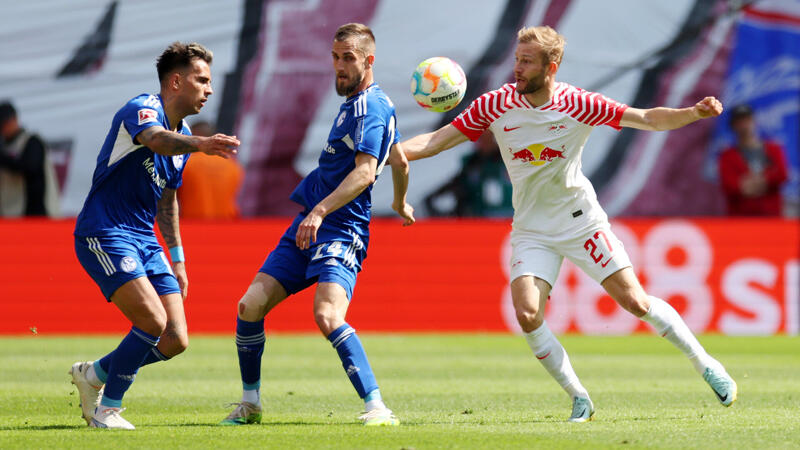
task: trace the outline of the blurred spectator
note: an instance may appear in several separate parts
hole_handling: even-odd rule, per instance
[[[777,216],[781,214],[782,201],[780,189],[781,185],[787,178],[787,167],[783,149],[775,142],[763,141],[759,138],[752,110],[748,105],[738,105],[731,112],[730,124],[736,139],[735,145],[723,151],[719,159],[719,172],[728,207],[728,214],[738,216]]]
[[[183,181],[181,186],[178,190],[178,197],[180,208],[180,217],[190,219],[231,219],[239,217],[239,210],[236,200],[244,175],[243,169],[235,158],[225,159],[198,152],[192,154],[187,163],[183,173]],[[198,121],[191,126],[192,134],[200,136],[210,136],[215,133],[213,125],[205,121]]]
[[[20,126],[16,110],[9,101],[0,103],[0,217],[39,216],[58,216],[58,189],[54,168],[48,157],[45,143],[40,137],[27,131]]]
[[[428,212],[434,216],[446,216],[511,217],[513,213],[512,202],[512,187],[499,150],[491,133],[487,131],[476,141],[474,151],[463,158],[461,171],[452,179],[424,199]]]

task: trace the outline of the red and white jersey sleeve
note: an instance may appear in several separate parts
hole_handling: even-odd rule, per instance
[[[583,90],[565,83],[556,83],[551,99],[543,105],[534,106],[521,94],[517,93],[515,84],[507,84],[496,90],[483,94],[450,123],[471,140],[475,140],[486,130],[491,131],[496,139],[513,186],[514,228],[550,234],[575,231],[607,222],[607,217],[598,203],[594,189],[581,170],[581,154],[590,133],[597,126],[604,124],[620,130],[620,121],[627,106],[600,94]]]
[[[629,107],[601,94],[584,90],[565,83],[558,83],[551,102],[540,109],[545,111],[550,110],[565,113],[581,123],[591,126],[607,125],[620,131],[620,121],[624,112]]]
[[[476,99],[450,123],[472,141],[476,141],[484,131],[486,131],[494,121],[501,117],[504,113],[513,108],[526,108],[526,103],[522,96],[516,93],[514,85],[510,84],[506,84],[502,88],[488,92]]]

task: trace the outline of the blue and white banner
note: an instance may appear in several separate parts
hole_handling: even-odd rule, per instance
[[[733,106],[746,103],[752,107],[758,128],[763,138],[776,141],[783,146],[789,166],[789,179],[783,187],[784,199],[796,206],[800,200],[800,1],[795,0],[781,3],[782,8],[764,9],[746,9],[736,31],[734,51],[731,55],[723,100],[727,110],[718,122],[713,147],[717,152],[734,141],[729,124],[729,112]]]

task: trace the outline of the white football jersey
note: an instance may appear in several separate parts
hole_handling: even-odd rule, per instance
[[[453,121],[452,125],[474,142],[487,128],[494,134],[513,186],[514,228],[552,235],[575,231],[607,221],[607,216],[598,203],[596,194],[590,182],[581,171],[581,153],[593,126],[607,125],[619,130],[619,122],[627,106],[602,95],[557,82],[551,100],[540,107],[533,107],[522,94],[516,93],[516,83],[507,84],[478,98]]]

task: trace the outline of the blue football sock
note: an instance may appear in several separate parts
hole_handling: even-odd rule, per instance
[[[157,347],[153,347],[153,349],[149,352],[147,354],[142,362],[140,367],[142,367],[153,363],[170,360],[171,359],[159,351]]]
[[[101,400],[101,405],[109,407],[120,407],[123,396],[134,380],[139,367],[147,354],[156,346],[159,340],[159,336],[153,336],[133,326],[129,333],[112,353],[106,382],[104,394]]]
[[[236,343],[243,388],[245,390],[258,390],[260,386],[261,361],[265,345],[264,319],[254,322],[244,321],[237,317],[236,336]]]
[[[111,356],[113,353],[113,351],[99,360],[94,361],[93,368],[97,377],[102,384],[105,384],[107,379]]]
[[[93,363],[95,373],[100,381],[104,384],[106,382],[111,360],[114,353],[113,351]],[[140,367],[154,363],[171,359],[158,350],[155,346],[150,352],[148,352]]]
[[[99,379],[104,383],[105,383],[107,379],[107,375],[110,368],[111,358],[112,360],[114,350],[100,359],[95,361],[93,364],[96,373]]]
[[[337,351],[342,362],[343,367],[360,398],[364,399],[370,393],[378,389],[378,386],[362,345],[354,329],[345,323],[334,331],[327,337]]]

